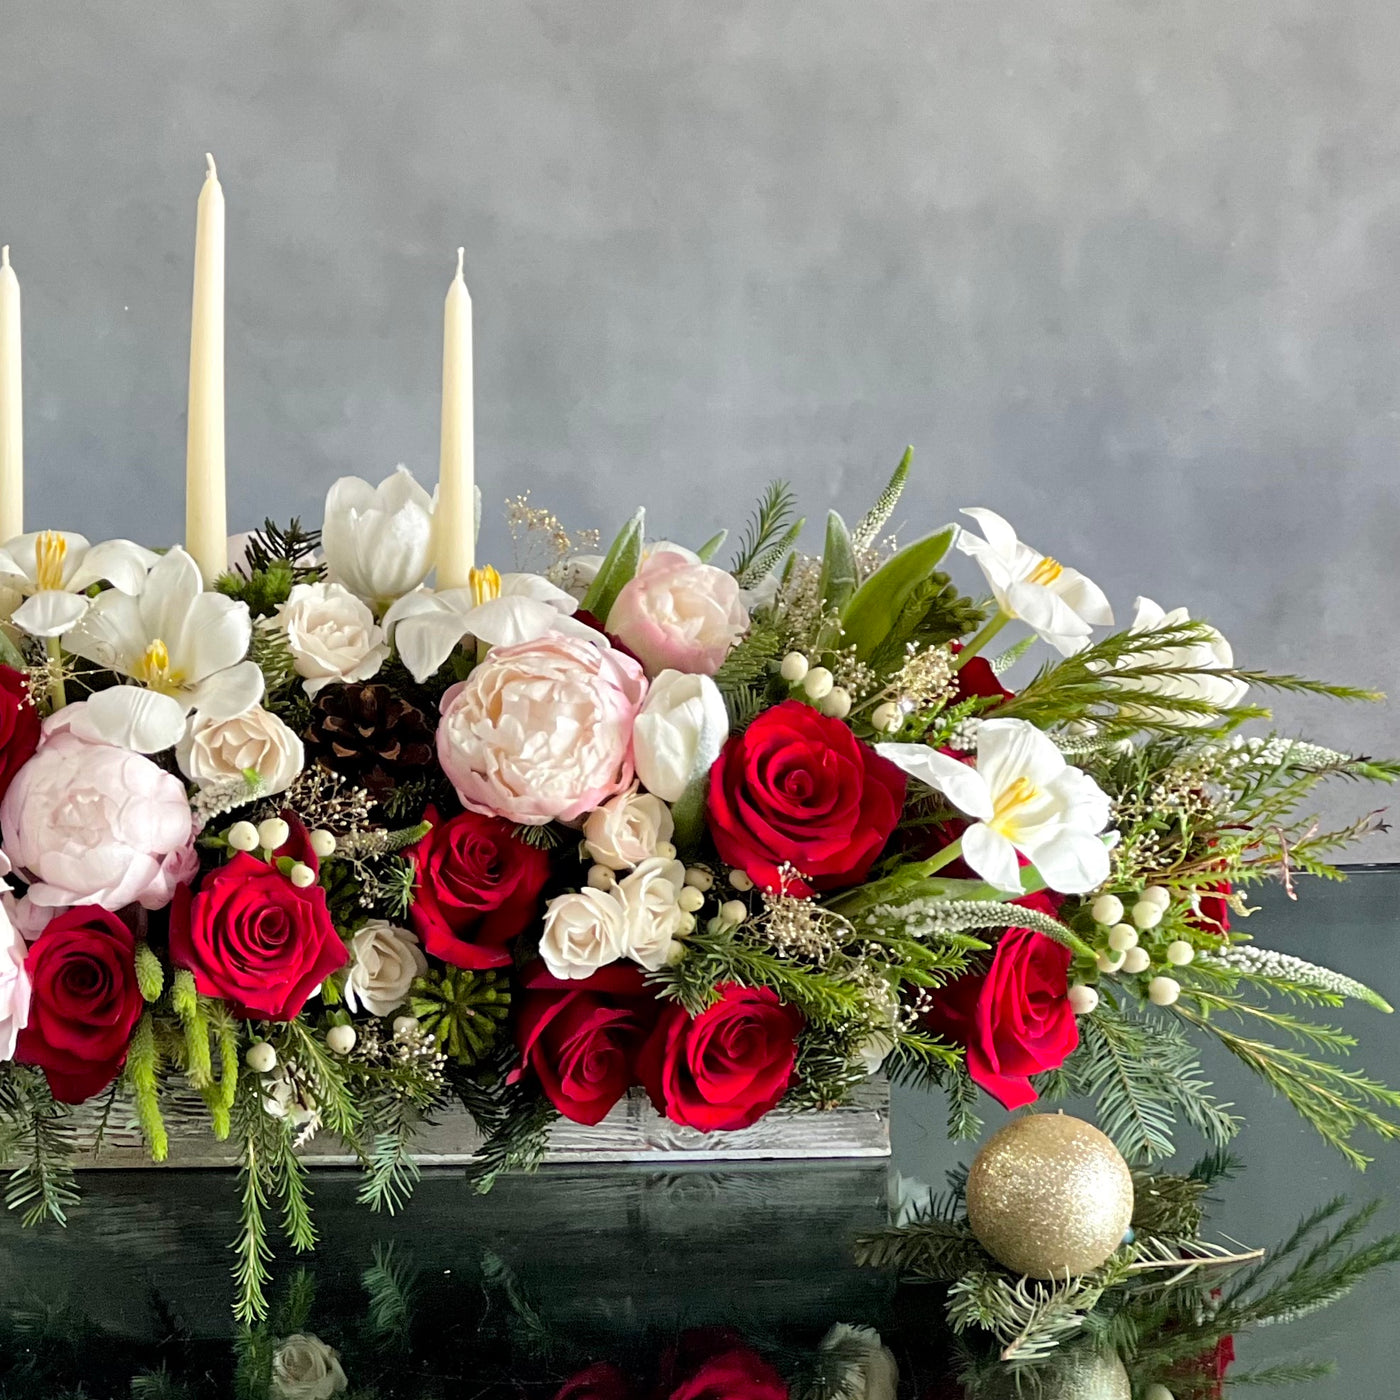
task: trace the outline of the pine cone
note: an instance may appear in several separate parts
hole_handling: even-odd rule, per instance
[[[367,791],[375,801],[385,802],[398,786],[418,775],[434,758],[434,730],[420,710],[395,694],[388,686],[372,683],[326,686],[315,698],[305,740],[308,757]]]

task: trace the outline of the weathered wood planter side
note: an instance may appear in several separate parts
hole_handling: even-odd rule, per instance
[[[658,1114],[644,1095],[635,1089],[595,1128],[560,1120],[551,1131],[546,1162],[569,1163],[801,1160],[876,1158],[890,1155],[888,1082],[879,1076],[859,1087],[848,1105],[824,1111],[775,1111],[750,1128],[724,1133],[706,1133],[673,1124]],[[96,1147],[101,1113],[90,1106],[79,1110],[75,1120],[79,1167],[91,1169],[152,1168],[141,1135],[125,1105],[116,1106]],[[218,1143],[210,1134],[204,1105],[197,1096],[173,1096],[162,1105],[170,1137],[169,1168],[225,1168],[237,1165],[238,1156],[229,1143]],[[482,1143],[470,1116],[455,1108],[422,1132],[415,1156],[422,1165],[461,1165],[472,1158]],[[313,1166],[355,1166],[357,1161],[332,1134],[318,1134],[302,1154]]]

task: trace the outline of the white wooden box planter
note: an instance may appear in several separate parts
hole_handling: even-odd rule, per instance
[[[657,1113],[641,1090],[633,1090],[599,1125],[590,1128],[561,1119],[552,1127],[546,1163],[597,1163],[861,1159],[890,1155],[888,1082],[878,1075],[858,1088],[847,1105],[824,1111],[775,1111],[747,1129],[709,1134],[676,1125]],[[83,1106],[75,1116],[79,1168],[152,1168],[140,1133],[128,1108],[119,1103],[110,1115],[95,1151],[101,1114],[98,1106]],[[219,1143],[210,1134],[205,1106],[198,1096],[171,1096],[162,1103],[171,1142],[167,1168],[227,1168],[237,1165],[238,1155],[231,1143]],[[415,1157],[425,1167],[467,1164],[482,1143],[469,1115],[453,1108],[421,1132]],[[303,1156],[312,1165],[335,1167],[354,1166],[358,1162],[331,1133],[318,1134],[304,1149]]]

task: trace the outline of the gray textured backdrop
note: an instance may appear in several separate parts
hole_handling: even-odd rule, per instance
[[[318,509],[336,474],[379,474],[401,459],[431,478],[436,454],[440,306],[457,243],[464,243],[477,314],[478,467],[489,498],[522,488],[583,523],[609,525],[646,495],[661,529],[699,541],[779,472],[799,482],[815,515],[834,502],[856,512],[907,440],[921,451],[909,522],[980,502],[1003,509],[1033,542],[1095,575],[1125,612],[1137,591],[1210,615],[1249,661],[1386,686],[1395,670],[1397,371],[1400,367],[1400,9],[1388,0],[764,0],[412,0],[223,0],[178,6],[146,0],[0,0],[0,226],[25,285],[30,520],[163,542],[179,532],[192,222],[206,148],[216,152],[229,201],[229,464],[234,522]],[[1370,750],[1400,749],[1400,710],[1345,714],[1327,733]]]

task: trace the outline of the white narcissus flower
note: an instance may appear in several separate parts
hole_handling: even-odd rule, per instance
[[[284,1338],[277,1344],[272,1360],[271,1391],[276,1400],[325,1400],[348,1389],[348,1380],[341,1366],[337,1352],[315,1335],[298,1333]]]
[[[595,862],[613,871],[631,868],[656,855],[658,844],[670,842],[674,833],[674,823],[670,810],[663,801],[654,795],[639,793],[635,786],[630,790],[612,797],[588,816],[583,826],[584,842],[589,854]]]
[[[1167,666],[1193,672],[1186,674],[1125,678],[1119,682],[1125,688],[1147,696],[1162,695],[1205,702],[1216,714],[1241,704],[1248,690],[1248,684],[1229,675],[1212,675],[1208,672],[1231,670],[1235,664],[1230,643],[1214,628],[1199,621],[1200,639],[1122,658],[1122,667]],[[1140,597],[1136,601],[1136,614],[1129,633],[1138,634],[1192,622],[1185,607],[1166,612],[1150,598]],[[1125,714],[1149,716],[1156,721],[1192,727],[1213,723],[1215,714],[1194,714],[1151,706],[1125,703],[1120,707]]]
[[[24,600],[14,611],[10,620],[30,635],[47,638],[63,636],[83,618],[92,602],[84,590],[104,580],[124,595],[140,593],[148,572],[159,557],[153,552],[122,538],[91,546],[82,534],[48,531],[19,536],[7,542],[0,552],[0,586],[23,596]]]
[[[176,750],[180,770],[201,788],[243,777],[251,771],[257,774],[267,795],[286,791],[303,770],[305,759],[302,741],[284,721],[258,704],[230,719],[213,719],[197,713],[191,720]]]
[[[174,548],[153,565],[139,598],[112,589],[100,595],[64,642],[69,651],[139,682],[137,686],[121,685],[94,694],[86,703],[84,725],[87,735],[146,754],[173,747],[184,736],[186,715],[196,709],[208,720],[231,719],[260,702],[265,684],[260,668],[247,658],[252,623],[246,604],[205,589],[198,566],[183,549]]]
[[[1101,884],[1109,873],[1109,851],[1100,835],[1109,820],[1110,800],[1089,775],[1067,764],[1061,752],[1045,734],[1026,721],[1008,718],[983,720],[977,728],[976,767],[921,744],[879,743],[875,750],[907,773],[943,793],[956,808],[975,819],[961,837],[961,856],[984,880],[1002,890],[1019,893],[1022,889],[1017,854],[1024,855],[1051,889],[1066,894],[1086,893]]]
[[[663,670],[652,681],[634,728],[633,743],[637,776],[647,790],[669,803],[678,803],[692,785],[703,780],[722,749],[729,732],[728,715],[719,688],[709,676]]]
[[[352,1012],[363,1009],[373,1015],[382,1017],[390,1015],[406,1000],[413,981],[427,972],[427,960],[415,933],[380,919],[373,919],[360,926],[351,939],[350,947],[351,959],[344,990],[346,1002]]]
[[[361,478],[345,477],[334,482],[327,496],[322,532],[322,548],[330,580],[339,583],[379,611],[423,582],[433,565],[433,524],[435,501],[401,465],[376,487]]]
[[[844,1363],[845,1376],[837,1391],[853,1400],[895,1400],[899,1378],[898,1366],[893,1354],[883,1343],[879,1333],[872,1328],[838,1323],[831,1327],[820,1344],[820,1351],[838,1356]]]
[[[1010,523],[987,508],[970,508],[960,512],[975,519],[983,530],[983,538],[961,528],[957,537],[957,549],[977,560],[1003,616],[1023,621],[1065,657],[1086,648],[1094,625],[1110,625],[1114,619],[1109,601],[1096,584],[1074,569],[1064,566],[1020,541]]]
[[[623,910],[625,930],[624,954],[649,971],[656,971],[668,962],[678,937],[689,925],[690,917],[677,903],[685,880],[685,866],[678,860],[654,856],[642,862],[609,893],[618,900]]]
[[[303,679],[305,693],[312,696],[328,684],[364,681],[376,675],[389,652],[383,629],[376,624],[370,607],[338,583],[295,584],[287,600],[276,611],[274,624],[284,632],[298,673]]]
[[[628,931],[623,907],[611,892],[590,887],[561,895],[550,901],[545,912],[539,952],[550,973],[561,980],[579,980],[627,955]]]
[[[494,568],[472,569],[470,586],[438,592],[422,589],[400,598],[385,614],[384,626],[408,669],[421,684],[442,666],[456,646],[469,636],[490,646],[507,646],[533,641],[551,632],[582,637],[597,643],[605,641],[598,632],[572,617],[578,606],[573,597],[541,576],[525,573],[498,574]]]

